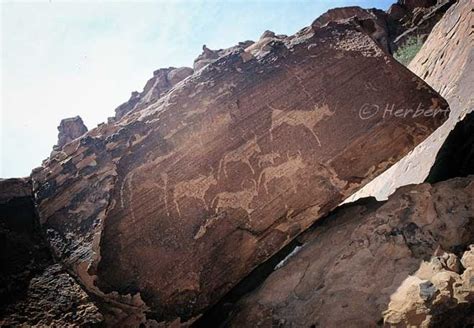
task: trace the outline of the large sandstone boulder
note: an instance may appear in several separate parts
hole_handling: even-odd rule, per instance
[[[385,199],[400,186],[423,182],[426,178],[435,160],[436,155],[450,132],[465,115],[474,109],[474,98],[471,93],[474,88],[474,51],[470,40],[472,36],[470,19],[471,15],[471,4],[469,0],[461,0],[450,8],[433,30],[425,44],[409,66],[411,70],[423,79],[442,95],[450,103],[451,112],[448,121],[402,160],[375,179],[360,191],[351,197],[349,201],[357,199],[361,197],[374,196],[380,199]]]
[[[256,57],[239,46],[212,60],[147,107],[130,113],[117,122],[102,125],[70,143],[33,173],[35,196],[41,221],[56,255],[85,288],[115,313],[114,318],[124,325],[152,320],[166,322],[191,320],[215,303],[256,266],[267,259],[352,193],[398,160],[424,139],[446,119],[447,103],[422,81],[381,50],[377,45],[358,25],[330,23],[323,27],[304,29],[294,36],[272,41]],[[418,108],[424,115],[413,115]]]
[[[401,188],[385,202],[378,202],[373,199],[365,199],[338,209],[299,237],[301,246],[268,277],[261,286],[243,298],[232,307],[227,303],[228,326],[240,327],[378,327],[385,321],[386,326],[401,327],[432,327],[434,323],[442,327],[469,327],[474,323],[473,310],[474,306],[473,251],[467,247],[474,241],[474,175],[467,178],[457,178],[433,185],[425,184]]]

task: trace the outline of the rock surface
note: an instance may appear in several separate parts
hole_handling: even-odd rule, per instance
[[[404,327],[408,326],[427,327],[431,324],[443,322],[443,327],[467,327],[473,324],[474,286],[472,260],[472,250],[467,247],[474,239],[474,175],[466,178],[457,178],[433,185],[425,184],[401,188],[385,202],[378,202],[373,199],[366,199],[340,208],[300,236],[301,249],[270,275],[258,289],[248,295],[235,305],[226,326],[239,327],[245,326],[260,327],[372,327],[381,326],[384,317],[386,326]]]
[[[428,262],[423,262],[415,273],[406,279],[391,296],[388,309],[384,311],[384,321],[386,326],[394,327],[407,326],[430,327],[472,327],[474,320],[474,245],[470,245],[469,249],[459,259],[455,254],[441,251]]]
[[[326,214],[345,198],[403,156],[444,121],[447,105],[434,91],[385,53],[356,25],[349,23],[330,23],[325,27],[304,29],[295,35],[270,42],[256,56],[239,46],[214,59],[147,108],[130,113],[117,122],[103,125],[68,144],[33,174],[35,196],[42,225],[56,254],[88,291],[122,314],[114,317],[122,323],[131,320],[136,324],[148,319],[167,322],[192,319],[215,302],[255,267],[283,247],[320,217]],[[370,111],[374,108],[383,108],[388,105],[396,108],[434,110],[438,113],[415,118],[399,114],[388,117]]]
[[[178,68],[170,67],[156,70],[153,74],[153,78],[148,81],[141,93],[134,91],[128,101],[115,109],[116,114],[114,118],[109,120],[113,121],[121,118],[128,113],[135,110],[137,111],[156,101],[181,81],[193,74],[193,69],[188,67],[182,67]]]
[[[424,182],[434,162],[437,153],[450,132],[465,115],[474,109],[474,98],[471,93],[474,88],[474,52],[470,38],[472,38],[472,29],[469,19],[472,14],[470,10],[471,5],[469,0],[461,0],[450,8],[433,30],[430,36],[420,51],[409,66],[412,71],[422,78],[443,96],[450,103],[451,112],[448,121],[428,138],[414,149],[409,155],[372,181],[365,187],[346,201],[352,201],[361,197],[374,196],[380,199],[385,199],[400,186]]]
[[[332,22],[344,21],[352,18],[356,18],[357,22],[364,28],[365,32],[371,36],[384,51],[390,54],[390,39],[387,15],[384,11],[377,9],[363,9],[360,7],[354,6],[352,7],[347,7],[331,9],[316,19],[312,24],[313,27],[320,27]]]
[[[438,21],[442,18],[445,13],[457,0],[437,0],[405,1],[401,0],[389,9],[388,14],[391,19],[391,24],[389,22],[391,39],[392,39],[391,46],[392,51],[395,52],[398,48],[402,47],[412,38],[416,38],[424,42]]]
[[[85,134],[88,130],[84,124],[80,116],[75,116],[77,117],[68,118],[61,120],[60,124],[58,127],[59,134],[58,135],[58,140],[57,145],[53,146],[54,151],[61,150],[62,147],[73,140]]]
[[[352,19],[358,22],[364,29],[381,47],[385,51],[389,53],[395,53],[397,49],[404,46],[412,38],[416,38],[424,42],[435,25],[441,18],[451,5],[455,3],[455,0],[425,1],[406,1],[400,0],[389,8],[387,12],[377,9],[365,9],[355,6],[330,9],[313,22],[313,26],[323,26],[330,22],[339,22]]]
[[[45,326],[76,326],[85,325],[90,326],[98,324],[102,321],[102,317],[98,310],[78,284],[66,273],[59,264],[55,264],[40,229],[33,202],[31,181],[27,179],[8,179],[0,181],[0,241],[1,245],[0,254],[0,326],[30,326],[34,325]]]

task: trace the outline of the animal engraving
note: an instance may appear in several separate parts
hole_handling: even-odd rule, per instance
[[[273,130],[277,128],[283,124],[287,124],[294,127],[301,125],[309,129],[312,134],[315,138],[319,146],[322,146],[319,138],[313,129],[319,122],[327,117],[331,116],[335,113],[330,111],[328,106],[326,105],[319,108],[316,105],[313,110],[309,111],[295,110],[287,111],[274,108],[269,105],[268,106],[272,111],[272,122],[270,130],[270,137],[273,141]]]
[[[174,203],[179,216],[181,218],[181,212],[179,204],[179,200],[183,198],[192,198],[200,200],[204,205],[207,211],[209,209],[208,205],[205,199],[205,195],[208,190],[212,185],[216,185],[217,181],[212,173],[209,176],[201,175],[197,178],[186,181],[182,181],[176,184],[174,188]]]
[[[260,167],[260,168],[265,165],[271,164],[273,165],[276,159],[280,157],[280,154],[274,152],[258,156],[258,167]]]
[[[260,174],[258,181],[258,186],[261,186],[262,182],[266,193],[268,193],[268,185],[272,180],[280,178],[287,178],[290,182],[295,193],[297,192],[297,184],[294,180],[294,177],[298,170],[305,167],[300,151],[296,156],[292,157],[287,156],[288,160],[276,166],[271,166],[264,168]]]
[[[225,154],[223,158],[219,161],[218,177],[223,170],[225,177],[227,177],[227,172],[226,168],[227,164],[234,162],[241,162],[246,164],[250,169],[253,175],[255,172],[250,162],[250,158],[255,154],[261,153],[261,150],[258,144],[256,134],[251,140],[236,149]]]
[[[222,192],[216,195],[212,202],[213,206],[216,202],[215,209],[216,213],[218,213],[220,209],[230,208],[237,209],[241,208],[245,210],[249,215],[254,211],[250,206],[254,197],[258,195],[258,187],[256,181],[252,179],[251,181],[252,185],[251,187],[235,192]]]

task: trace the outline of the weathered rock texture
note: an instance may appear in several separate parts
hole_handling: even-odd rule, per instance
[[[412,38],[416,38],[424,42],[435,25],[441,18],[448,9],[455,1],[451,0],[407,1],[401,0],[391,6],[387,12],[377,9],[363,9],[356,6],[331,9],[322,15],[313,22],[313,26],[321,27],[330,22],[339,22],[352,19],[356,21],[381,47],[385,51],[389,53],[395,53],[398,48],[402,47]]]
[[[471,327],[474,323],[474,245],[470,245],[469,249],[460,258],[452,253],[440,251],[428,262],[423,262],[415,273],[404,280],[395,293],[391,295],[388,309],[384,311],[384,321],[387,326],[397,327],[404,326],[429,327]]]
[[[53,146],[54,151],[61,150],[62,147],[73,140],[85,134],[88,130],[84,124],[80,116],[75,116],[77,117],[68,118],[61,120],[60,124],[58,127],[59,134],[58,135],[58,140],[57,145]]]
[[[401,188],[385,202],[377,202],[373,199],[365,199],[337,210],[299,237],[303,245],[298,252],[272,273],[258,289],[248,295],[235,305],[226,325],[234,327],[379,327],[385,318],[385,325],[427,327],[431,324],[443,322],[443,327],[467,327],[473,324],[474,286],[472,260],[472,251],[466,247],[474,240],[474,175],[467,178],[458,178],[432,185],[426,184]]]
[[[380,199],[385,199],[400,186],[423,182],[427,176],[441,146],[458,121],[462,119],[464,115],[474,109],[474,98],[472,94],[474,87],[474,52],[472,44],[472,25],[470,21],[472,4],[469,0],[461,0],[452,6],[434,29],[424,45],[409,67],[415,73],[443,95],[450,105],[451,111],[449,119],[446,123],[422,143],[415,148],[409,155],[375,179],[360,191],[351,197],[348,201],[352,201],[361,197],[374,196]]]
[[[114,124],[105,124],[67,145],[33,174],[35,194],[42,225],[57,256],[88,290],[117,310],[116,320],[139,322],[150,318],[160,321],[189,320],[213,304],[256,266],[276,252],[352,193],[403,156],[444,121],[447,110],[447,103],[418,78],[381,50],[357,25],[330,23],[323,28],[304,28],[296,35],[267,43],[255,56],[240,46],[212,61],[144,109],[130,113]],[[421,107],[438,115],[415,117],[395,115],[384,118],[380,112],[361,119],[361,108],[364,116],[374,107],[382,108],[388,104],[403,109]]]
[[[109,121],[113,121],[119,119],[131,111],[143,109],[148,105],[156,101],[181,81],[192,74],[193,74],[193,69],[188,67],[182,67],[178,68],[170,67],[156,70],[153,74],[153,76],[146,84],[142,92],[141,93],[133,91],[129,100],[115,109],[116,116]]]
[[[356,20],[364,29],[378,44],[382,49],[388,53],[390,53],[390,39],[387,15],[384,11],[377,9],[363,9],[360,7],[355,6],[351,7],[347,7],[331,9],[316,19],[311,25],[315,27],[322,27],[330,22],[347,20],[352,18],[356,18]]]
[[[55,264],[40,229],[33,202],[31,182],[26,179],[9,179],[0,181],[0,299],[0,326],[30,326],[34,325],[45,326],[73,326],[85,325],[89,326],[98,324],[102,321],[102,317],[80,286],[71,278],[59,264]]]
[[[389,9],[387,13],[389,17],[389,27],[391,38],[391,49],[394,53],[398,48],[403,47],[410,38],[417,38],[423,42],[425,41],[436,24],[442,18],[445,13],[457,0],[437,0],[406,1],[400,0]]]

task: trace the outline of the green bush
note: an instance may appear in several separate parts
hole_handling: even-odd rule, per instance
[[[421,48],[423,44],[423,42],[422,38],[416,36],[412,36],[407,39],[407,40],[402,46],[398,48],[396,52],[394,54],[394,58],[401,63],[406,66],[408,65],[418,52]]]

